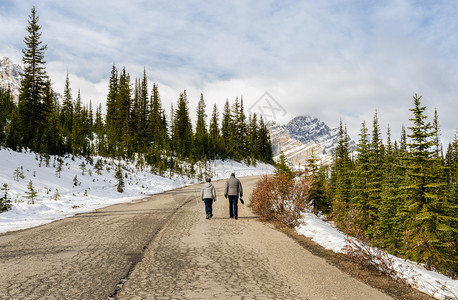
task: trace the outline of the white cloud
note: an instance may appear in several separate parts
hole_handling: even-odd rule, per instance
[[[432,116],[434,106],[438,108],[444,140],[451,140],[456,128],[458,59],[458,5],[449,1],[440,1],[419,3],[415,1],[351,2],[301,1],[297,2],[257,1],[246,2],[232,1],[190,1],[181,3],[168,1],[57,1],[45,0],[37,4],[44,41],[49,47],[47,54],[48,70],[58,91],[62,90],[67,71],[75,94],[80,87],[83,99],[103,102],[112,64],[121,69],[125,66],[132,77],[141,77],[146,66],[151,89],[153,81],[158,83],[164,106],[167,112],[183,90],[187,90],[192,112],[202,91],[210,110],[216,101],[221,112],[226,97],[231,101],[243,95],[246,107],[268,90],[285,108],[289,119],[300,114],[309,114],[318,117],[332,126],[337,126],[341,118],[348,126],[352,137],[356,140],[362,120],[371,125],[373,113],[378,110],[383,131],[389,123],[396,138],[402,123],[407,125],[414,92],[423,95],[423,102]],[[28,0],[15,3],[0,15],[0,54],[20,59],[27,16],[34,1]]]

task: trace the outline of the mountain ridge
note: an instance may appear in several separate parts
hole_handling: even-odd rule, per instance
[[[331,128],[324,122],[315,117],[308,115],[301,115],[295,117],[285,125],[280,125],[273,121],[268,121],[267,126],[271,137],[273,156],[278,157],[282,152],[290,164],[295,167],[304,166],[311,157],[314,156],[319,159],[325,164],[329,164],[332,160],[339,140],[339,128]],[[355,142],[350,139],[349,144],[350,151],[355,150],[356,146]]]
[[[23,78],[23,68],[18,64],[13,63],[9,57],[4,56],[0,56],[0,87],[4,89],[8,89],[12,92],[13,96],[13,100],[17,103],[20,91],[21,86],[21,82]]]

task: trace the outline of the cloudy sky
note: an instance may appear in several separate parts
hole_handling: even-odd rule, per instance
[[[384,0],[276,1],[271,0],[237,1],[185,1],[51,0],[0,0],[0,56],[7,56],[21,65],[28,17],[32,6],[36,7],[42,29],[42,41],[49,46],[46,53],[47,69],[56,91],[63,93],[65,77],[68,71],[73,95],[80,88],[84,102],[105,103],[109,75],[113,64],[119,69],[125,67],[132,77],[140,77],[146,67],[149,84],[158,83],[164,107],[169,111],[171,103],[176,101],[182,91],[186,88],[192,112],[202,92],[210,109],[216,102],[221,112],[225,100],[243,96],[245,109],[255,113],[263,110],[267,118],[283,124],[298,115],[309,115],[319,118],[332,127],[337,127],[341,119],[345,123],[352,138],[356,140],[363,121],[372,129],[373,114],[377,111],[383,132],[389,124],[395,139],[399,139],[401,124],[410,125],[412,98],[415,93],[420,95],[430,117],[437,107],[444,144],[452,140],[458,125],[458,1],[436,0],[432,1]]]

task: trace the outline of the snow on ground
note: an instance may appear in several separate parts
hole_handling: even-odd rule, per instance
[[[420,265],[416,263],[399,258],[388,254],[389,258],[393,260],[393,266],[397,273],[396,277],[405,279],[410,284],[417,289],[438,299],[458,299],[458,280],[451,279],[439,273],[427,270]],[[347,245],[345,239],[346,235],[341,232],[330,224],[324,221],[311,213],[305,213],[301,221],[300,225],[296,227],[296,231],[300,234],[311,238],[315,242],[327,249],[331,250],[337,253],[343,253],[343,247]]]
[[[118,161],[99,157],[94,158],[92,165],[83,158],[73,157],[64,158],[60,175],[57,171],[59,164],[57,157],[52,156],[49,161],[49,165],[35,153],[27,152],[17,152],[2,148],[0,152],[0,188],[6,183],[8,187],[8,197],[11,201],[13,206],[11,210],[0,214],[0,233],[29,228],[72,216],[78,213],[83,213],[114,204],[139,199],[149,195],[158,193],[198,182],[196,179],[184,178],[174,175],[170,178],[162,177],[152,174],[148,168],[138,169],[135,164],[122,162],[125,186],[123,194],[116,191],[118,180],[114,177]],[[210,163],[211,174],[212,180],[228,178],[231,172],[235,172],[237,177],[272,173],[274,168],[270,165],[260,163],[255,166],[249,166],[230,160],[223,161],[217,160]],[[30,200],[26,198],[30,181],[37,194],[34,204],[29,204]],[[94,166],[98,158],[105,161],[102,169],[98,175]],[[14,174],[22,173],[24,178],[19,177]],[[0,190],[0,197],[4,197],[4,191]]]

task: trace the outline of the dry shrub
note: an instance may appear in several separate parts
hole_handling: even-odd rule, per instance
[[[387,252],[378,248],[371,247],[366,243],[356,239],[347,236],[345,240],[347,244],[343,249],[344,253],[350,256],[352,260],[359,264],[378,271],[383,274],[385,274],[395,278],[397,273],[394,269],[394,262]]]
[[[306,176],[290,179],[284,173],[280,173],[274,176],[263,176],[256,186],[252,194],[251,199],[254,211],[258,213],[269,220],[276,219],[289,226],[297,226],[301,214],[307,207],[310,189],[310,179]]]

